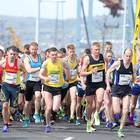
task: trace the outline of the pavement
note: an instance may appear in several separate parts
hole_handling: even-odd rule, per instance
[[[66,122],[57,122],[53,127],[53,132],[51,133],[45,133],[44,130],[44,126],[41,124],[36,124],[32,123],[29,128],[22,128],[22,124],[19,122],[14,122],[12,126],[10,126],[9,131],[8,133],[4,133],[0,132],[0,140],[117,140],[121,138],[118,138],[116,132],[117,132],[117,128],[110,130],[106,128],[105,129],[105,124],[103,124],[100,126],[96,127],[97,129],[98,130],[90,134],[86,133],[85,129],[87,125],[83,124],[81,126],[77,126],[74,124],[70,124]],[[138,128],[131,126],[126,126],[125,130],[126,134],[127,135],[123,138],[120,139],[127,140],[140,140],[140,128]],[[2,127],[2,123],[0,120],[0,130]]]

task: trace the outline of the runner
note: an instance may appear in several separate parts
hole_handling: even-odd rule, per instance
[[[4,49],[1,45],[0,47],[0,60],[1,62],[4,58]],[[3,68],[4,67],[0,66],[0,91],[1,89],[2,80],[3,72]],[[0,117],[2,117],[2,106],[1,97],[0,100]]]
[[[130,85],[133,79],[133,67],[131,62],[132,54],[132,50],[129,48],[127,48],[124,52],[123,59],[121,60],[116,61],[108,70],[107,73],[107,87],[106,89],[110,92],[111,92],[110,79],[111,74],[114,70],[114,73],[115,71],[113,84],[112,91],[112,100],[114,115],[115,120],[118,122],[121,117],[120,124],[120,126],[118,132],[117,131],[118,137],[123,137],[125,136],[123,130],[128,113],[130,101],[131,88]],[[122,105],[122,109],[121,110],[121,105]],[[122,104],[121,103],[122,101]]]
[[[58,58],[57,53],[57,49],[55,48],[50,48],[49,51],[49,58],[44,62],[40,71],[40,78],[44,81],[43,92],[45,102],[46,106],[45,114],[46,120],[45,132],[48,133],[52,131],[52,126],[51,128],[50,121],[51,111],[57,112],[59,109],[61,105],[61,93],[62,87],[64,84],[63,69],[65,72],[66,76],[66,80],[68,80],[70,76],[69,77],[69,72],[65,64]]]
[[[95,128],[92,128],[91,123],[92,113],[94,112],[96,113],[94,114],[95,120],[95,125],[100,125],[99,115],[99,111],[102,104],[104,92],[105,84],[105,66],[104,59],[102,54],[100,54],[100,44],[97,42],[93,42],[91,48],[91,55],[85,57],[83,61],[82,72],[81,71],[81,76],[87,76],[86,79],[86,97],[87,105],[86,109],[87,115],[87,125],[86,130],[88,133],[92,132],[96,130]],[[82,84],[84,87],[85,85],[84,80],[83,79]],[[95,94],[96,96],[96,101],[95,98]],[[95,112],[95,108],[96,108],[96,112]],[[96,104],[96,107],[95,106]]]
[[[32,42],[29,47],[30,55],[27,55],[24,60],[25,70],[26,68],[27,74],[26,86],[25,97],[25,103],[23,112],[24,116],[23,121],[23,127],[28,127],[29,125],[30,120],[29,120],[31,103],[33,96],[34,94],[35,96],[35,112],[33,116],[34,120],[35,118],[35,123],[40,123],[41,121],[40,117],[40,113],[41,99],[41,81],[39,77],[39,71],[41,67],[42,63],[42,61],[40,55],[37,54],[38,46],[39,45],[35,42]]]
[[[117,125],[114,121],[112,109],[112,101],[111,92],[108,92],[106,89],[104,95],[104,100],[105,112],[107,124],[106,127],[111,129],[115,127]],[[113,58],[113,52],[111,50],[107,50],[109,51],[106,51],[105,55],[105,59],[107,67],[105,68],[109,69],[115,61]],[[113,76],[113,71],[110,78],[110,84],[112,88]]]
[[[17,100],[19,92],[20,78],[20,70],[23,70],[23,66],[22,61],[18,58],[17,53],[17,48],[14,46],[12,46],[7,49],[7,54],[5,58],[1,62],[0,60],[0,65],[2,66],[4,70],[2,86],[1,85],[2,93],[2,100],[3,104],[2,111],[4,126],[3,124],[2,132],[8,132],[8,124],[10,116],[10,109],[14,114],[15,110],[15,107],[17,107]],[[10,101],[10,106],[9,104]]]
[[[81,113],[82,100],[84,103],[85,99],[84,101],[85,89],[85,87],[82,87],[81,81],[81,77],[80,74],[83,63],[83,61],[84,57],[85,57],[91,54],[90,49],[85,49],[83,55],[80,57],[80,61],[78,65],[78,75],[77,80],[78,78],[77,91],[77,95],[76,99],[77,97],[76,112],[76,125],[80,125],[81,123],[80,118],[82,111]],[[86,76],[84,80],[86,83]],[[82,116],[85,117],[86,117],[86,116]],[[84,114],[84,112],[82,113]],[[86,115],[86,112],[85,114]]]
[[[21,71],[20,73],[21,77],[20,75],[20,82],[21,80],[20,85],[20,92],[18,96],[18,110],[16,114],[18,117],[19,115],[19,119],[21,115],[22,117],[23,107],[24,109],[25,98],[24,93],[25,95],[25,90],[26,86],[25,88],[26,77],[25,79],[27,73],[25,72],[27,71]],[[29,55],[29,50],[30,44],[25,44],[24,47],[23,53],[20,55],[19,56],[23,63],[24,63],[24,60],[27,55]]]
[[[0,90],[1,88],[2,79],[3,73],[3,68],[4,67],[0,66]],[[4,50],[0,48],[0,60],[1,62],[4,58]]]
[[[69,85],[69,83],[65,81],[64,85],[62,87],[61,101],[60,116],[61,117],[62,117],[64,121],[68,121],[69,120],[70,108],[69,109],[70,104],[68,91]],[[63,61],[67,66],[69,69],[69,67],[66,54],[67,54],[66,49],[64,48],[60,48],[59,52],[58,53],[58,57],[62,59]],[[66,77],[65,74],[64,72],[64,74],[64,81]]]
[[[70,79],[68,83],[69,83],[69,88],[68,86],[69,90],[70,100],[71,101],[70,106],[70,117],[69,121],[70,123],[74,123],[75,118],[75,114],[74,116],[76,109],[76,96],[77,88],[76,90],[77,83],[78,67],[78,61],[76,57],[75,51],[75,47],[74,44],[69,44],[67,47],[67,60],[70,70]]]
[[[113,47],[112,42],[109,41],[105,42],[104,51],[104,57],[107,51],[112,51],[112,57],[115,61],[115,56],[112,50]]]
[[[132,124],[133,126],[134,122],[134,113],[136,106],[138,98],[138,97],[140,94],[140,57],[138,57],[137,60],[136,70],[135,81],[134,85],[132,87],[131,104],[130,102],[130,114],[128,119],[130,124]]]

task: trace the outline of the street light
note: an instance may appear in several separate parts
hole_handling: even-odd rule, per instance
[[[59,3],[63,3],[67,1],[65,0],[56,0],[58,1],[54,0],[37,0],[37,9],[36,22],[36,28],[35,37],[35,41],[38,42],[39,45],[39,40],[40,26],[40,6],[42,2],[49,2],[53,3],[51,2],[56,3],[56,9],[57,7],[56,13],[57,11],[56,16],[57,17],[58,17],[58,13]]]
[[[35,40],[39,45],[39,34],[40,30],[39,32],[40,26],[40,4],[41,0],[37,0],[37,9],[36,22],[36,27],[35,36]]]

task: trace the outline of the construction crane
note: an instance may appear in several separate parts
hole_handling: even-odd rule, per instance
[[[104,3],[105,4],[104,7],[106,7],[110,9],[110,13],[113,17],[118,16],[119,16],[118,10],[119,11],[120,10],[124,10],[123,6],[122,5],[122,0],[98,0]]]

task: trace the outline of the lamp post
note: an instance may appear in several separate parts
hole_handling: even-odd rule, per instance
[[[42,2],[51,2],[56,3],[56,18],[57,22],[56,20],[55,30],[57,30],[58,26],[58,18],[59,4],[62,3],[67,2],[64,0],[57,1],[53,0],[37,0],[37,7],[36,22],[35,36],[35,40],[39,45],[40,33],[40,10],[41,10],[40,6]],[[55,44],[57,40],[57,36],[55,39]]]
[[[40,6],[41,0],[37,0],[37,10],[36,21],[36,25],[35,36],[35,40],[39,45],[39,34],[40,30],[39,32],[40,28]]]

